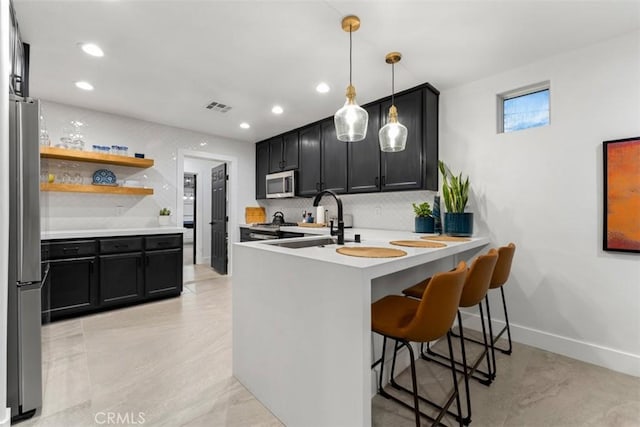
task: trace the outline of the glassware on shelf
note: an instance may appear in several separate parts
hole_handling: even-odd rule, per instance
[[[121,155],[125,156],[129,156],[128,147],[129,146],[122,146],[121,149]]]

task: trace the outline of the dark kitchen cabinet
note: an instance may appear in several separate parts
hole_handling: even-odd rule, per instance
[[[313,196],[319,191],[321,184],[321,128],[319,123],[314,125],[304,128],[299,131],[299,171],[297,179],[297,195],[302,196]]]
[[[299,145],[298,132],[296,131],[269,140],[269,173],[275,173],[283,171],[298,169]]]
[[[269,141],[264,141],[256,144],[256,199],[266,199],[266,176],[269,172]]]
[[[100,261],[100,302],[102,306],[121,304],[138,301],[144,297],[144,273],[142,264],[143,258],[143,242],[141,237],[123,237],[119,238],[99,239]]]
[[[355,193],[374,192],[380,190],[380,164],[381,152],[379,148],[378,133],[380,126],[380,104],[376,103],[363,108],[369,113],[369,119],[366,137],[363,141],[348,143],[348,193]]]
[[[9,89],[10,93],[23,97],[29,97],[29,74],[30,52],[30,45],[22,41],[17,19],[15,11],[11,2],[9,8],[10,25],[9,30],[9,62],[10,72]]]
[[[123,254],[100,255],[100,304],[103,306],[124,304],[139,301],[144,297],[144,273],[142,264],[143,258],[142,252],[134,252]]]
[[[322,189],[331,189],[340,193],[366,193],[382,191],[427,190],[438,191],[438,112],[439,92],[429,84],[425,84],[400,92],[395,98],[400,122],[407,127],[408,137],[406,150],[394,153],[383,153],[379,152],[378,131],[387,122],[388,110],[391,105],[390,96],[362,106],[369,112],[369,123],[365,140],[351,143],[338,142],[335,136],[332,117],[299,129],[299,151],[296,196],[312,196]],[[274,142],[272,167],[281,167],[284,145]],[[257,187],[257,194],[264,191],[264,183]],[[257,159],[257,170],[261,167]]]
[[[421,189],[423,180],[423,169],[422,165],[423,151],[423,111],[422,104],[423,100],[422,91],[414,91],[395,97],[395,104],[398,110],[398,121],[408,129],[408,136],[405,150],[398,152],[382,153],[381,162],[381,191],[389,191]],[[384,126],[387,122],[389,108],[392,102],[389,100],[381,103],[381,121],[380,126]]]
[[[321,190],[331,190],[337,193],[345,193],[347,190],[347,176],[348,172],[347,167],[348,147],[349,143],[337,140],[334,122],[333,118],[322,121],[321,126]]]
[[[76,240],[42,245],[42,251],[43,271],[48,265],[49,271],[47,278],[42,285],[41,297],[43,322],[47,322],[61,318],[94,310],[98,307],[98,272],[95,240]]]
[[[163,236],[154,236],[145,238],[145,297],[156,297],[175,294],[181,294],[183,285],[182,282],[182,266],[183,262],[182,245],[182,235],[167,235]]]

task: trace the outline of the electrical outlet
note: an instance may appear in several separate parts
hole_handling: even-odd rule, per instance
[[[120,205],[119,205],[117,206],[116,207],[116,216],[122,216],[124,213],[124,207]]]
[[[382,214],[382,210],[380,206],[376,206],[374,210],[375,217],[376,216],[381,216]]]

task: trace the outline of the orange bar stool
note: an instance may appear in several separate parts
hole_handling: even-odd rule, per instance
[[[387,296],[371,305],[372,330],[383,336],[383,344],[378,392],[384,397],[392,400],[414,411],[416,426],[420,426],[421,416],[430,420],[435,425],[441,425],[440,422],[455,399],[459,413],[454,415],[462,426],[461,405],[450,334],[460,300],[466,274],[466,262],[460,262],[455,270],[434,275],[430,281],[420,301],[395,295]],[[417,385],[414,353],[410,341],[423,343],[438,339],[446,335],[451,359],[450,367],[453,380],[453,389],[444,405],[440,406],[419,395]],[[396,384],[395,387],[413,395],[414,406],[412,406],[386,392],[382,387],[387,338],[395,339],[393,364],[391,370],[391,381],[395,384],[394,375],[396,353],[399,348],[398,343],[405,346],[409,352],[413,391]],[[419,400],[441,409],[438,415],[435,419],[419,410]]]
[[[457,312],[458,324],[460,330],[462,362],[456,362],[462,369],[464,375],[467,409],[467,415],[463,420],[463,424],[469,424],[471,420],[471,403],[469,381],[470,376],[487,386],[491,384],[491,374],[492,370],[490,358],[490,344],[488,340],[484,322],[482,303],[489,289],[490,283],[498,258],[498,252],[492,248],[487,254],[478,256],[473,262],[467,272],[461,297],[459,307],[471,307],[478,306],[480,315],[483,339],[483,350],[471,364],[467,361],[462,319],[460,311]],[[449,361],[447,357],[433,351],[427,344],[427,354],[422,353],[423,359],[433,361],[442,365],[447,366],[441,360]],[[474,376],[483,359],[486,359],[487,367],[487,372],[481,372],[485,378]],[[412,290],[406,290],[410,295]],[[436,357],[442,360],[432,358]]]

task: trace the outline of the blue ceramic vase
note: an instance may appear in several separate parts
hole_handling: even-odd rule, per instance
[[[415,233],[434,233],[434,219],[431,215],[427,217],[415,217]]]
[[[462,213],[452,213],[446,212],[444,218],[444,230],[446,235],[468,237],[473,234],[473,213],[468,212]]]

